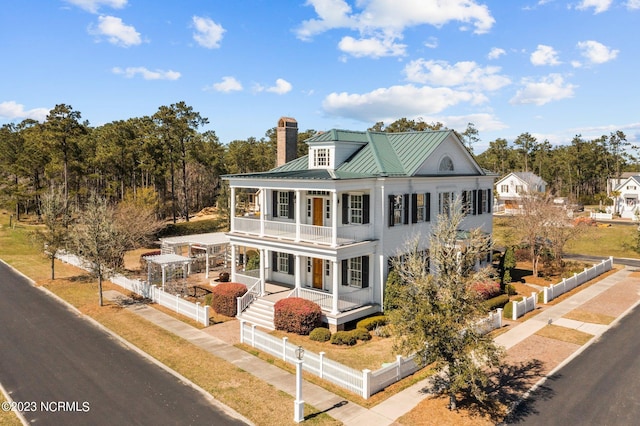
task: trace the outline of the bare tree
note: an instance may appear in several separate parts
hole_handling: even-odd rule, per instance
[[[44,224],[44,229],[39,229],[35,231],[35,239],[42,245],[45,255],[49,258],[51,267],[51,279],[55,280],[55,259],[60,250],[66,248],[69,238],[69,229],[70,217],[67,211],[67,203],[63,188],[56,187],[41,196],[41,204],[40,208],[42,220]]]
[[[449,395],[451,409],[456,409],[456,394],[460,392],[469,394],[481,401],[487,397],[485,387],[489,380],[489,368],[499,366],[502,352],[494,344],[492,339],[481,332],[475,324],[486,311],[478,293],[472,289],[472,284],[487,279],[488,270],[477,268],[479,260],[485,258],[491,247],[490,239],[478,229],[460,232],[463,216],[460,201],[456,200],[453,204],[450,216],[440,215],[430,238],[427,258],[417,239],[408,246],[406,252],[392,261],[393,269],[399,276],[400,285],[396,286],[394,300],[385,306],[394,306],[388,313],[396,339],[396,350],[406,355],[416,353],[418,358],[426,365],[434,362],[438,377],[445,377],[442,390]]]

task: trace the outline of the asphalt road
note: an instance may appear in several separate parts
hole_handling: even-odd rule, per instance
[[[598,342],[594,343],[560,370],[541,387],[530,400],[523,402],[517,410],[509,424],[550,426],[555,425],[597,425],[624,426],[638,424],[640,416],[640,330],[637,326],[640,322],[640,306],[620,321],[616,326],[605,333]]]
[[[28,422],[43,425],[237,425],[244,423],[228,415],[204,395],[136,352],[129,349],[107,333],[83,319],[76,313],[35,287],[0,261],[0,382],[23,413]]]

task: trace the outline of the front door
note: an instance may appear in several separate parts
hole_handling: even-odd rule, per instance
[[[312,277],[313,284],[313,288],[318,289],[323,289],[323,260],[321,259],[313,258],[312,265],[312,269],[313,279]]]
[[[325,201],[321,198],[313,198],[313,225],[318,226],[323,226],[323,201]]]

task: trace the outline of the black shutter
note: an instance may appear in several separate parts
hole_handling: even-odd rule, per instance
[[[295,207],[294,200],[294,192],[289,190],[288,195],[288,212],[289,212],[288,217],[289,219],[293,219],[295,218],[295,214],[294,205]]]
[[[346,194],[342,194],[342,224],[348,224],[349,222],[349,194],[344,193]]]
[[[472,213],[473,215],[477,215],[477,190],[473,190],[472,193],[472,200],[471,205]]]
[[[370,195],[368,194],[364,194],[363,197],[363,207],[362,205],[363,211],[363,224],[369,224],[370,222]]]
[[[468,191],[464,190],[463,190],[461,194],[462,204],[462,213],[465,214],[465,215],[470,213],[468,208],[467,205],[467,195]]]
[[[369,286],[369,256],[363,256],[362,259],[362,288],[368,288]]]
[[[278,270],[278,256],[277,252],[273,251],[272,254],[272,270],[275,272],[279,271]]]
[[[388,216],[389,214],[388,223],[389,227],[393,227],[394,225],[394,204],[395,196],[393,195],[389,195],[388,197],[389,203]]]
[[[288,274],[290,275],[294,275],[295,269],[294,256],[293,254],[289,254],[288,257]]]
[[[342,280],[341,284],[344,286],[348,286],[348,262],[346,259],[341,261],[342,266],[341,270]]]
[[[274,217],[274,218],[278,216],[278,191],[274,190],[273,192],[272,190],[272,217]]]
[[[409,221],[409,194],[403,194],[404,214],[403,223],[408,225]]]
[[[486,193],[487,199],[488,210],[487,213],[492,213],[492,208],[493,196],[492,189],[487,189],[487,195]]]
[[[482,209],[483,195],[483,191],[481,190],[477,190],[477,213],[478,215],[483,213]]]
[[[417,223],[417,198],[418,198],[416,193],[412,193],[411,196],[411,223]]]
[[[425,196],[425,220],[426,222],[430,222],[431,201],[431,195],[430,193],[426,193]]]

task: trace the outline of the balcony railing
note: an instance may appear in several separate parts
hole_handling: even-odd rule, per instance
[[[266,219],[262,222],[259,217],[235,217],[232,232],[242,233],[252,235],[304,242],[326,245],[333,245],[335,230],[331,227],[310,225],[306,224],[297,224],[293,222],[285,222]],[[372,238],[372,228],[370,224],[367,225],[355,225],[339,226],[337,229],[337,236],[335,240],[336,245],[343,245],[361,241],[365,241]]]

